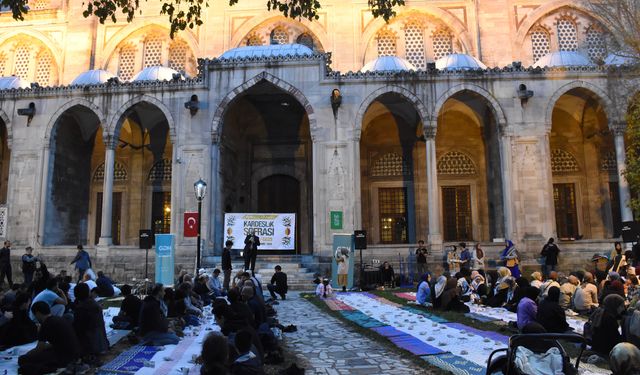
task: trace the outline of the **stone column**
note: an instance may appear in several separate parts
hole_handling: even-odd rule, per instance
[[[512,163],[511,136],[507,135],[503,133],[500,138],[502,172],[503,194],[504,227],[504,234],[505,238],[512,239],[514,234],[513,215],[512,186]]]
[[[216,255],[221,252],[224,245],[224,232],[223,199],[221,190],[221,186],[219,170],[220,150],[220,137],[218,133],[213,133],[210,152],[210,173],[208,194],[210,197],[209,201],[210,207],[209,216],[211,219],[209,229],[210,238],[212,238],[213,247],[213,251],[210,255]]]
[[[624,138],[625,124],[620,123],[613,126],[615,148],[616,156],[618,179],[619,193],[621,216],[622,221],[633,221],[633,216],[632,211],[628,205],[631,198],[630,193],[629,185],[623,172],[626,170],[626,156]]]
[[[40,244],[44,244],[44,235],[46,223],[47,196],[49,184],[49,170],[50,154],[51,152],[49,142],[43,147],[43,157],[41,178],[40,193],[39,219],[38,232],[38,239]]]
[[[102,218],[101,223],[99,245],[102,246],[112,246],[112,230],[111,226],[112,218],[112,210],[113,188],[114,176],[115,154],[115,148],[117,144],[117,139],[112,135],[106,135],[104,138],[105,151],[104,174],[103,196],[102,207]]]
[[[428,242],[431,244],[442,244],[442,236],[440,226],[440,208],[439,189],[437,175],[437,170],[436,147],[435,139],[437,128],[434,126],[425,126],[424,131],[426,142],[426,169],[427,181],[428,203],[428,221],[429,219]]]

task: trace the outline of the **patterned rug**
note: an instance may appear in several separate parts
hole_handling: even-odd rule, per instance
[[[122,353],[113,360],[100,368],[97,373],[99,375],[126,374],[135,374],[138,370],[144,366],[144,362],[150,360],[163,347],[147,346],[137,345]]]

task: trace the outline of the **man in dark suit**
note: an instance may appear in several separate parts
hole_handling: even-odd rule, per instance
[[[245,243],[244,252],[244,268],[246,272],[250,268],[253,274],[255,274],[255,265],[257,254],[257,249],[260,244],[259,237],[255,235],[255,229],[250,234],[246,236],[244,243]]]

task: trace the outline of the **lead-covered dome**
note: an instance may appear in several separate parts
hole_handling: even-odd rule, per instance
[[[82,73],[75,78],[71,83],[71,85],[96,85],[106,83],[108,79],[116,77],[115,75],[105,70],[98,69],[94,70],[89,70]]]
[[[15,76],[10,76],[8,77],[0,77],[0,90],[21,89],[26,89],[31,87],[31,83],[19,77]]]
[[[180,75],[180,79],[184,81],[184,76],[177,71],[173,69],[167,67],[161,66],[152,66],[144,69],[135,75],[132,79],[133,82],[146,81],[170,81],[174,79],[174,75]]]
[[[590,59],[586,56],[574,51],[558,51],[556,52],[552,52],[540,58],[538,61],[533,64],[533,67],[537,67],[541,68],[548,67],[559,67],[582,66],[594,66],[595,64],[589,60]]]
[[[623,55],[621,54],[611,53],[605,58],[604,63],[606,65],[612,65],[616,66],[627,65],[632,65],[636,63],[637,63],[632,57]]]
[[[275,44],[273,45],[247,46],[234,48],[223,53],[219,58],[222,59],[240,59],[247,58],[270,57],[297,56],[306,56],[313,55],[314,52],[308,47],[301,44]]]
[[[396,56],[381,56],[367,63],[360,71],[363,72],[378,72],[409,71],[413,71],[417,70],[415,66],[406,60]]]
[[[487,66],[483,64],[480,60],[468,54],[454,53],[443,57],[435,61],[436,69],[441,70],[468,70],[483,69],[487,69]]]

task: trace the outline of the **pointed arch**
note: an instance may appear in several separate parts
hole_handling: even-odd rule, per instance
[[[465,83],[454,86],[441,95],[440,96],[437,101],[434,108],[433,113],[432,123],[428,125],[433,127],[437,127],[437,118],[439,115],[445,102],[456,94],[463,91],[470,91],[480,96],[486,100],[493,113],[494,117],[498,124],[498,128],[501,129],[507,124],[505,113],[500,104],[490,92],[483,88],[473,84]]]
[[[361,138],[362,130],[362,124],[366,113],[371,104],[378,98],[383,95],[389,93],[395,93],[404,97],[408,102],[412,104],[422,120],[423,126],[426,125],[430,118],[428,111],[421,99],[412,92],[402,87],[388,85],[375,90],[364,99],[359,108],[355,118],[354,135],[355,139],[359,140]]]
[[[599,87],[591,83],[583,81],[574,81],[564,85],[555,91],[547,103],[545,115],[545,125],[550,132],[552,125],[552,117],[554,108],[559,98],[571,90],[581,88],[591,92],[599,101],[603,107],[609,126],[613,126],[614,123],[619,123],[621,118],[614,104],[614,103],[605,91]]]
[[[107,122],[108,126],[105,133],[117,139],[119,135],[121,127],[124,121],[124,116],[127,111],[134,106],[139,103],[145,102],[155,106],[157,108],[163,113],[169,127],[169,137],[173,145],[177,142],[176,136],[175,121],[173,115],[167,106],[163,102],[156,98],[151,96],[142,94],[134,97],[122,105],[114,114],[110,116]]]
[[[96,105],[94,103],[82,98],[75,98],[60,106],[50,118],[45,129],[44,142],[45,147],[49,146],[52,138],[51,136],[54,128],[60,117],[63,114],[72,107],[79,106],[85,107],[96,115],[104,132],[106,130],[104,126],[107,124],[104,112]]]
[[[283,80],[269,73],[263,71],[234,89],[227,94],[220,102],[217,107],[213,117],[211,130],[212,140],[216,141],[223,130],[221,127],[224,122],[224,116],[226,111],[235,98],[262,81],[268,82],[284,91],[292,96],[302,105],[305,110],[309,120],[309,124],[312,140],[314,140],[317,129],[317,119],[314,110],[306,96],[297,88]]]
[[[10,122],[10,118],[9,118],[4,110],[0,109],[0,120],[2,120],[5,126],[7,137],[7,145],[10,150],[12,147],[13,134],[12,133],[12,127]]]

